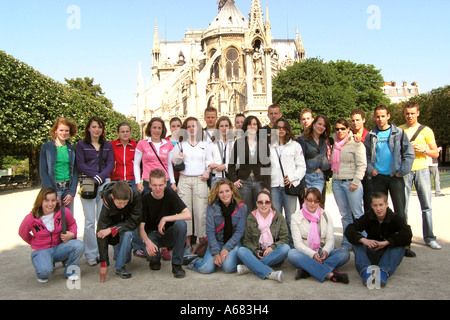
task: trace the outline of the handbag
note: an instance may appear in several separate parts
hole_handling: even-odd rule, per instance
[[[183,160],[184,159],[179,158],[175,160],[175,164],[173,165],[173,169],[176,171],[181,171],[185,170],[185,164]],[[181,151],[182,153],[183,151],[183,149],[180,143],[178,142],[179,147]]]
[[[208,242],[207,236],[205,236],[205,237],[201,239],[199,243],[196,247],[193,252],[194,255],[195,253],[198,257],[203,258],[207,249],[209,243]],[[236,212],[242,207],[244,203],[240,203],[233,213],[232,213],[231,217],[233,217]],[[225,222],[221,222],[223,223],[218,227],[217,227],[215,232],[218,233],[224,226]]]
[[[80,175],[80,179],[81,193],[80,194],[82,199],[94,199],[97,197],[98,189],[99,185],[91,178],[84,174]],[[102,143],[100,150],[99,171],[100,173],[102,169],[103,145]]]
[[[301,182],[296,186],[292,185],[294,184],[284,186],[285,193],[288,195],[297,196],[303,195],[305,193],[305,189],[302,182]],[[277,148],[275,148],[277,154],[281,169],[283,178],[283,180],[285,176],[280,156],[278,152]]]

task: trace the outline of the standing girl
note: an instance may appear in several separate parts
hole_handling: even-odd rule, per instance
[[[92,117],[86,125],[83,140],[79,141],[76,147],[76,154],[77,166],[80,173],[93,180],[98,187],[96,197],[92,199],[87,199],[81,198],[81,201],[85,217],[84,241],[85,245],[85,254],[88,265],[92,266],[97,265],[98,251],[95,226],[101,211],[102,205],[102,201],[100,194],[104,186],[110,182],[109,176],[114,166],[114,154],[112,146],[110,142],[106,141],[105,124],[99,117]]]
[[[247,206],[247,212],[249,215],[255,206],[257,195],[264,189],[270,193],[271,181],[271,176],[270,165],[271,167],[269,144],[268,145],[267,135],[263,136],[258,133],[261,128],[260,120],[254,116],[249,116],[244,120],[243,129],[245,133],[245,137],[238,139],[234,142],[231,159],[228,168],[229,178],[239,190],[239,192]]]
[[[150,192],[149,177],[151,171],[155,169],[160,169],[165,172],[167,184],[176,190],[175,180],[171,166],[169,166],[169,153],[173,150],[173,145],[170,141],[166,139],[167,130],[164,121],[160,118],[152,118],[145,129],[145,134],[149,139],[139,141],[137,145],[134,162],[134,173],[138,191],[142,193],[142,196]],[[142,177],[141,174],[141,161],[142,163]],[[143,182],[141,184],[141,178]]]
[[[42,183],[41,187],[53,187],[57,193],[58,199],[64,203],[70,210],[73,214],[74,204],[74,196],[75,198],[78,182],[78,172],[75,160],[75,148],[68,140],[76,135],[77,131],[77,127],[76,123],[64,118],[59,118],[52,127],[50,131],[52,140],[44,144],[41,148],[40,153],[39,172]]]
[[[209,142],[203,141],[203,131],[200,123],[195,117],[189,117],[181,124],[185,134],[179,139],[182,141],[177,144],[170,156],[170,162],[174,164],[182,160],[185,165],[184,170],[180,171],[180,176],[178,186],[178,193],[180,197],[189,209],[193,216],[193,221],[187,221],[186,254],[190,254],[191,248],[191,236],[193,235],[199,238],[205,237],[206,231],[206,214],[208,191],[207,181],[209,177],[210,172],[206,165],[206,149]]]

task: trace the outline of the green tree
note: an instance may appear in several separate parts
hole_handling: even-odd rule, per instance
[[[290,122],[296,133],[300,130],[299,118],[301,110],[305,108],[311,109],[315,115],[324,114],[333,122],[341,117],[349,118],[351,111],[357,108],[368,111],[380,104],[389,104],[389,100],[384,96],[381,87],[384,82],[380,72],[372,65],[361,65],[348,61],[326,62],[318,58],[310,58],[303,62],[297,63],[278,74],[273,83],[273,101],[281,106],[283,114]]]
[[[85,94],[82,90],[75,89],[68,85],[63,84],[43,75],[29,66],[0,50],[0,167],[5,156],[13,155],[20,159],[29,158],[30,176],[36,186],[39,181],[38,167],[39,163],[39,153],[41,145],[50,139],[49,130],[58,117],[66,117],[76,122],[78,127],[78,134],[73,140],[73,144],[82,139],[85,125],[90,117],[99,115],[106,123],[107,140],[117,139],[116,129],[118,124],[125,121],[129,122],[132,127],[134,139],[139,139],[139,125],[134,121],[106,106],[104,102],[89,94]]]
[[[100,85],[98,84],[94,84],[94,78],[84,77],[83,79],[79,77],[75,79],[69,79],[65,78],[66,83],[72,88],[76,89],[82,93],[86,96],[99,101],[105,106],[109,108],[113,107],[112,101],[105,97],[105,96]]]

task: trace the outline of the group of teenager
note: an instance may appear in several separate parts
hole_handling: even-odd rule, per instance
[[[304,131],[295,138],[290,124],[282,115],[280,105],[268,106],[269,124],[263,127],[257,117],[238,114],[233,121],[227,116],[218,117],[216,108],[207,108],[204,113],[205,129],[196,117],[172,118],[169,123],[171,133],[168,137],[165,121],[160,118],[152,118],[145,130],[146,139],[137,142],[131,139],[131,125],[122,122],[117,128],[118,140],[108,142],[105,137],[105,123],[98,117],[91,118],[86,125],[83,138],[74,148],[69,141],[77,132],[76,123],[64,118],[58,119],[50,131],[52,140],[42,146],[40,156],[40,173],[42,185],[31,212],[22,222],[18,233],[32,248],[31,258],[39,282],[46,282],[58,261],[65,263],[65,275],[74,281],[79,277],[70,266],[77,266],[83,252],[90,267],[100,263],[100,281],[105,282],[109,264],[108,245],[114,246],[115,273],[129,279],[132,275],[126,267],[133,255],[148,259],[150,270],[160,270],[162,259],[171,260],[173,275],[178,278],[186,276],[182,266],[208,275],[220,268],[227,273],[243,274],[251,272],[263,279],[283,281],[283,271],[278,269],[286,259],[296,267],[295,280],[312,276],[318,280],[349,283],[348,275],[338,269],[350,260],[350,251],[354,251],[356,268],[364,284],[373,280],[373,265],[379,268],[378,278],[383,286],[405,256],[416,256],[410,248],[412,233],[407,221],[407,203],[413,182],[423,211],[423,235],[425,243],[434,249],[440,249],[432,230],[431,185],[427,157],[437,158],[439,154],[432,130],[418,124],[419,105],[408,103],[405,107],[406,124],[400,127],[389,122],[390,114],[387,107],[379,106],[374,109],[375,128],[369,132],[364,128],[365,116],[362,110],[353,110],[350,122],[343,118],[334,123],[335,134],[331,135],[331,123],[325,115],[313,116],[312,110],[304,109],[299,117]],[[85,218],[83,243],[77,239],[77,229],[73,205],[80,179],[91,179],[97,187],[94,197],[83,196],[83,181],[78,189]],[[330,178],[334,197],[342,217],[343,239],[339,249],[335,242],[333,221],[325,209],[326,185]],[[392,200],[394,211],[389,208],[388,193]]]

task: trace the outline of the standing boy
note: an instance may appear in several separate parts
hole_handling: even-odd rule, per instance
[[[441,246],[436,242],[436,238],[433,233],[432,222],[432,217],[431,194],[432,194],[430,173],[428,167],[428,160],[427,156],[433,158],[438,158],[439,154],[433,131],[429,127],[422,125],[418,122],[418,116],[420,115],[419,104],[411,102],[405,105],[404,112],[406,123],[399,128],[403,129],[410,140],[415,156],[411,172],[404,176],[406,189],[405,193],[406,201],[406,206],[408,203],[413,183],[417,192],[422,212],[423,236],[425,243],[433,249],[441,249]],[[407,219],[407,205],[404,212]]]

